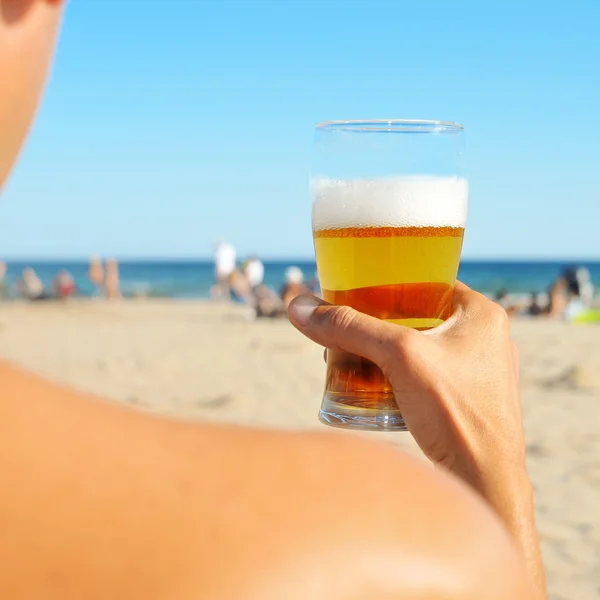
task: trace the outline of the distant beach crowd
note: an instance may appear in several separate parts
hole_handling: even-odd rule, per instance
[[[214,270],[215,282],[211,289],[211,298],[218,300],[231,300],[245,304],[251,308],[255,317],[260,318],[272,318],[287,315],[287,308],[290,302],[298,296],[307,293],[320,294],[320,288],[317,274],[309,281],[305,281],[304,273],[298,266],[289,266],[284,273],[284,280],[280,289],[276,291],[264,284],[264,263],[256,256],[252,256],[242,262],[238,266],[236,250],[234,246],[225,242],[219,242],[215,245],[214,262]]]
[[[589,321],[600,321],[600,311],[594,301],[594,294],[595,290],[588,269],[574,265],[565,267],[562,272],[552,283],[546,292],[533,291],[527,300],[514,298],[506,289],[499,290],[494,299],[502,305],[510,316],[546,317],[578,322]]]
[[[83,295],[77,285],[72,275],[67,270],[62,269],[57,272],[50,286],[46,286],[32,267],[26,267],[21,273],[12,290],[5,280],[6,266],[5,262],[0,262],[0,300],[9,297],[15,297],[34,302],[53,299],[66,300],[78,295]],[[119,286],[119,267],[117,259],[108,259],[104,262],[99,258],[93,257],[89,260],[88,271],[88,280],[92,287],[92,296],[110,299],[120,298],[121,294]]]
[[[215,245],[214,254],[214,281],[209,293],[212,300],[226,300],[244,304],[250,307],[255,317],[278,317],[286,314],[288,304],[298,295],[306,293],[320,294],[318,279],[316,274],[306,281],[301,267],[291,265],[284,271],[280,289],[275,289],[265,284],[264,280],[265,270],[263,262],[257,256],[251,256],[238,264],[236,249],[230,244],[221,242]],[[46,277],[46,285],[33,267],[27,265],[10,284],[6,277],[7,269],[5,262],[0,262],[0,299],[19,299],[34,302],[53,300],[66,300],[77,297],[100,298],[111,300],[124,297],[121,289],[119,264],[117,260],[112,258],[103,261],[97,257],[92,257],[88,263],[86,277],[87,281],[78,280],[66,269],[59,269],[53,276],[50,283]],[[138,298],[145,293],[135,293]]]

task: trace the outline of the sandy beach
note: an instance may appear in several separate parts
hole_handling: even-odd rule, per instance
[[[0,305],[0,357],[67,385],[146,410],[188,418],[232,421],[240,423],[299,428],[322,428],[317,419],[324,374],[323,351],[299,335],[286,320],[250,322],[240,307],[196,301],[154,301],[43,303],[32,305],[9,303]],[[560,322],[513,321],[513,333],[520,352],[524,414],[530,469],[536,492],[537,515],[551,600],[592,600],[600,596],[600,326],[575,326]],[[419,451],[408,434],[380,434],[418,455]]]

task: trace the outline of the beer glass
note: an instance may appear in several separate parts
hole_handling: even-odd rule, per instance
[[[361,312],[397,325],[424,330],[438,325],[451,315],[453,291],[459,264],[467,207],[468,186],[464,171],[464,140],[462,125],[450,122],[411,120],[375,120],[371,121],[332,121],[317,124],[311,182],[313,239],[323,299],[332,304],[350,306]],[[333,426],[370,430],[407,430],[389,383],[376,365],[362,357],[331,348],[327,353],[327,375],[319,420]]]

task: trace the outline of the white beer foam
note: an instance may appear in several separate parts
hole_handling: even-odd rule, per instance
[[[311,186],[313,200],[312,220],[314,230],[352,227],[465,227],[468,195],[467,179],[456,177],[415,176],[398,178],[351,180],[313,179]]]

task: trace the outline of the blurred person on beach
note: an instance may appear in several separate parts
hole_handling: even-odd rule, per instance
[[[76,293],[76,288],[75,281],[69,272],[65,270],[61,270],[55,277],[53,286],[54,290],[54,296],[58,299],[66,300]]]
[[[262,283],[251,289],[254,297],[255,318],[274,318],[283,317],[287,318],[287,309],[278,293],[268,286]]]
[[[494,299],[497,303],[506,311],[509,316],[515,315],[518,311],[519,307],[511,303],[511,301],[508,289],[502,288],[496,292]]]
[[[244,272],[241,268],[235,268],[229,275],[227,282],[227,287],[229,290],[230,298],[237,302],[253,305],[253,296],[250,284]]]
[[[41,280],[37,275],[34,269],[28,267],[22,271],[21,277],[17,282],[17,288],[21,296],[25,299],[31,301],[35,301],[44,300],[52,298],[52,294],[47,292]]]
[[[284,283],[280,291],[280,297],[285,307],[287,308],[293,299],[303,294],[311,293],[310,292],[309,288],[303,283],[304,277],[302,270],[294,265],[285,270]]]
[[[584,267],[577,268],[576,277],[578,282],[579,292],[579,296],[583,304],[584,308],[588,309],[592,307],[595,291],[593,283],[592,283],[590,274],[588,269]]]
[[[5,299],[7,292],[7,288],[5,278],[7,269],[6,264],[2,261],[0,261],[0,299]]]
[[[263,284],[261,284],[253,289],[255,301],[255,316],[259,318],[264,318],[287,317],[287,311],[280,297],[270,288]]]
[[[89,259],[88,272],[88,279],[92,286],[92,294],[95,298],[101,296],[103,292],[104,280],[104,269],[100,258],[94,256]]]
[[[575,320],[591,308],[593,303],[594,289],[588,270],[582,267],[571,266],[564,269],[561,275],[553,282],[548,291],[549,299],[549,304],[547,312],[549,317],[571,321]]]
[[[256,318],[284,316],[286,313],[285,308],[279,298],[272,290],[262,283],[251,285],[259,279],[250,280],[247,274],[247,264],[243,264],[238,268],[234,269],[229,278],[230,297],[233,301],[244,304],[251,308],[251,312],[247,313],[250,319]]]
[[[261,260],[255,256],[251,256],[246,262],[243,269],[245,275],[251,288],[255,288],[263,283],[264,277],[264,266]]]
[[[107,299],[119,299],[123,297],[120,290],[120,281],[118,260],[111,258],[106,261],[104,272],[104,294]]]
[[[526,311],[526,315],[534,317],[544,314],[545,310],[541,304],[539,298],[541,297],[537,291],[532,291],[530,297],[530,301]]]
[[[564,268],[560,276],[565,282],[568,294],[571,296],[579,296],[580,292],[580,287],[579,283],[578,270],[577,266],[571,265]]]
[[[412,435],[436,469],[379,440],[329,431],[295,432],[176,420],[128,408],[68,389],[0,361],[0,597],[15,600],[192,600],[203,598],[218,600],[390,600],[543,600],[545,593],[538,543],[534,525],[532,487],[527,473],[518,384],[518,363],[504,309],[463,285],[457,283],[453,315],[442,325],[425,333],[408,329],[306,296],[297,297],[289,306],[290,320],[301,333],[322,346],[362,355],[379,366],[387,376]],[[5,180],[29,126],[43,84],[63,3],[59,0],[0,0],[0,125],[0,184]]]
[[[504,288],[500,288],[496,293],[494,297],[495,301],[501,306],[506,309],[506,305],[509,295],[508,289]]]
[[[564,270],[562,276],[566,282],[568,297],[567,313],[575,317],[578,313],[590,308],[592,304],[594,293],[594,287],[592,283],[589,271],[584,267],[570,266]]]
[[[211,296],[216,299],[225,299],[229,298],[230,290],[230,282],[233,274],[236,268],[236,260],[237,254],[233,245],[220,241],[215,244],[214,257],[214,274],[215,282],[211,290]]]
[[[306,285],[310,292],[311,293],[316,296],[321,297],[322,293],[321,292],[320,281],[319,276],[316,270],[313,277]]]

